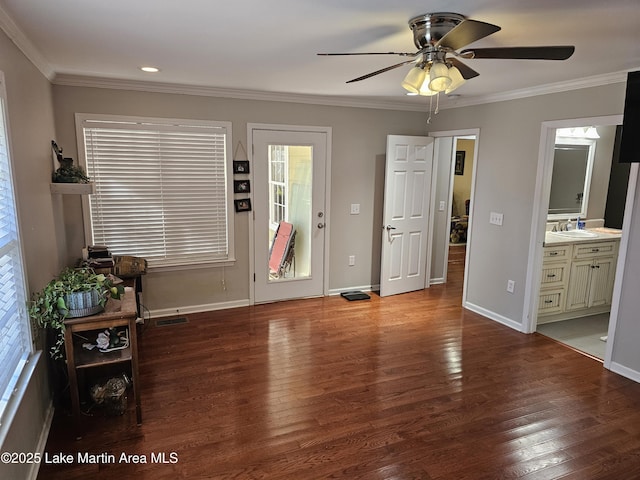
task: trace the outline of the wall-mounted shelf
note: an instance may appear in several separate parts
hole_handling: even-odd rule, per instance
[[[95,183],[51,183],[50,185],[51,193],[58,194],[91,194],[95,193]]]

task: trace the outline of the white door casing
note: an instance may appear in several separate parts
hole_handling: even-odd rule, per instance
[[[284,126],[254,125],[248,127],[252,149],[253,242],[253,270],[255,274],[253,284],[253,303],[261,303],[298,298],[321,296],[325,294],[326,282],[325,242],[328,236],[328,215],[326,197],[328,162],[330,151],[330,129],[320,127],[316,129],[312,127],[302,128]],[[300,258],[294,261],[291,275],[275,279],[269,276],[269,187],[268,152],[271,145],[298,146],[310,147],[312,154],[312,181],[310,197],[303,207],[309,209],[309,227],[305,229],[299,225],[294,226],[298,231],[296,238],[296,251],[308,250],[310,259],[304,275],[294,274],[295,267],[299,269],[301,263]]]
[[[417,290],[425,288],[428,260],[431,192],[433,161],[433,138],[427,137],[388,135],[387,142],[383,219],[380,297]]]

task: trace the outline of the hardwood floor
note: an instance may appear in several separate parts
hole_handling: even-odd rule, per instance
[[[86,417],[87,433],[81,441],[74,440],[70,419],[62,411],[57,412],[46,449],[50,457],[58,452],[74,454],[73,465],[42,465],[38,479],[305,479],[558,479],[640,479],[640,385],[603,369],[602,364],[542,336],[522,334],[461,308],[461,265],[450,265],[448,283],[425,290],[382,299],[374,294],[369,301],[348,302],[339,297],[293,301],[188,316],[188,323],[145,328],[140,342],[143,424],[137,428],[132,408],[122,417]],[[143,455],[151,462],[151,454],[164,453],[168,463],[120,463],[122,453]],[[79,464],[77,453],[104,454],[102,464]]]

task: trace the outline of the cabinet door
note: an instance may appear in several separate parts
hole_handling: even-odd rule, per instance
[[[593,259],[588,260],[578,261],[572,262],[565,310],[575,310],[589,307],[591,273],[593,269]]]
[[[615,263],[613,257],[602,258],[597,259],[591,272],[591,276],[589,300],[589,307],[595,306],[608,305],[611,303],[613,286],[614,281]]]

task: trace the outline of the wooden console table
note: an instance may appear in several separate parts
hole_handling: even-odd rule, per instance
[[[141,403],[139,381],[136,327],[137,310],[135,288],[126,287],[124,296],[119,300],[112,299],[108,300],[102,313],[90,316],[65,320],[65,345],[72,406],[76,429],[79,435],[81,424],[81,417],[77,370],[94,367],[130,362],[132,379],[133,395],[136,406],[136,417],[138,426],[142,423]],[[81,332],[100,331],[111,328],[128,326],[129,346],[125,349],[104,353],[100,352],[96,349],[90,351],[81,347],[82,342],[74,341],[74,334]]]

